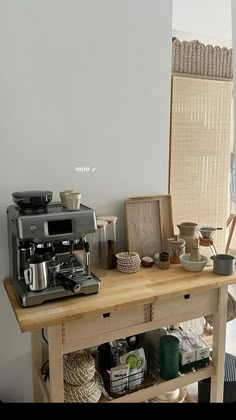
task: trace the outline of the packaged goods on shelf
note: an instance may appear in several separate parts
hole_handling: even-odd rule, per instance
[[[184,338],[188,340],[195,351],[195,368],[198,369],[205,367],[207,367],[209,364],[210,349],[207,343],[191,329],[185,329],[187,330],[182,330],[181,333],[182,334]]]
[[[122,365],[111,368],[110,375],[110,391],[115,394],[123,393],[124,391],[128,389],[130,366],[129,364],[125,364],[127,365]]]
[[[121,356],[120,359],[121,365],[128,364],[129,364],[130,368],[129,383],[129,388],[132,388],[138,386],[142,384],[144,380],[144,374],[147,370],[147,365],[145,353],[143,348],[140,348],[133,351],[127,353]]]
[[[158,374],[157,373],[160,367],[160,337],[167,334],[167,328],[161,328],[159,329],[153,330],[139,335],[139,343],[144,349],[147,361],[147,369],[154,374]]]
[[[201,369],[199,368],[207,367],[209,364],[210,349],[209,347],[202,338],[197,336],[198,337],[192,338],[191,338],[188,340],[191,344],[195,351],[196,369]]]
[[[179,339],[180,342],[183,341],[184,338],[183,335],[182,335],[180,330],[174,329],[176,330],[171,329],[167,331],[169,335],[172,335]]]
[[[195,350],[192,346],[188,340],[182,340],[181,342],[180,340],[179,355],[179,368],[181,373],[186,373],[195,370],[196,366],[195,361],[196,361],[195,354]]]

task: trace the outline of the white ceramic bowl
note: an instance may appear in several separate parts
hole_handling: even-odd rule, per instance
[[[167,392],[164,394],[158,396],[157,399],[161,402],[175,402],[179,399],[180,389],[178,388],[172,391]]]
[[[188,254],[184,254],[180,255],[180,262],[182,266],[185,270],[194,272],[198,271],[202,271],[206,265],[208,261],[208,259],[206,256],[202,255],[201,256],[201,261],[197,262],[193,261],[190,261],[190,253]]]
[[[187,389],[186,387],[182,387],[182,388],[175,390],[171,392],[167,392],[167,393],[162,395],[162,396],[155,397],[147,401],[147,402],[154,403],[183,403],[186,397],[187,393]]]

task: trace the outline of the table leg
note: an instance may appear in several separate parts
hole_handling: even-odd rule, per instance
[[[228,286],[224,286],[218,289],[219,291],[218,308],[217,312],[214,316],[213,325],[213,352],[212,357],[213,363],[216,368],[216,373],[211,379],[211,387],[210,402],[223,402],[224,380],[224,370],[225,348],[226,331],[227,313],[228,291]]]
[[[59,325],[48,327],[48,335],[49,357],[49,365],[50,387],[50,402],[64,402],[64,395],[63,372],[63,357],[62,334],[62,327],[63,326]]]
[[[33,392],[33,401],[36,402],[43,402],[43,397],[39,383],[38,379],[38,375],[37,372],[41,369],[42,365],[42,347],[41,330],[37,331],[33,331],[31,334],[31,344],[32,366],[32,370]]]

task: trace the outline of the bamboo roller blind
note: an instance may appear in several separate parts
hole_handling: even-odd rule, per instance
[[[224,231],[217,231],[214,236],[214,242],[218,252],[223,252],[225,247],[225,227],[227,215],[230,148],[232,95],[232,82],[186,77],[172,76],[172,104],[170,158],[170,193],[172,197],[173,215],[175,230],[178,234],[177,224],[183,222],[195,222],[201,225],[217,227],[222,227]]]

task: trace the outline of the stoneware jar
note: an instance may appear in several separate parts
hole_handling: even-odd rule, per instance
[[[180,232],[179,237],[185,239],[186,243],[185,247],[185,251],[186,253],[190,253],[191,252],[192,242],[194,239],[196,235],[196,229],[198,225],[196,223],[192,222],[184,222],[182,223],[177,225],[177,228],[178,226]]]

